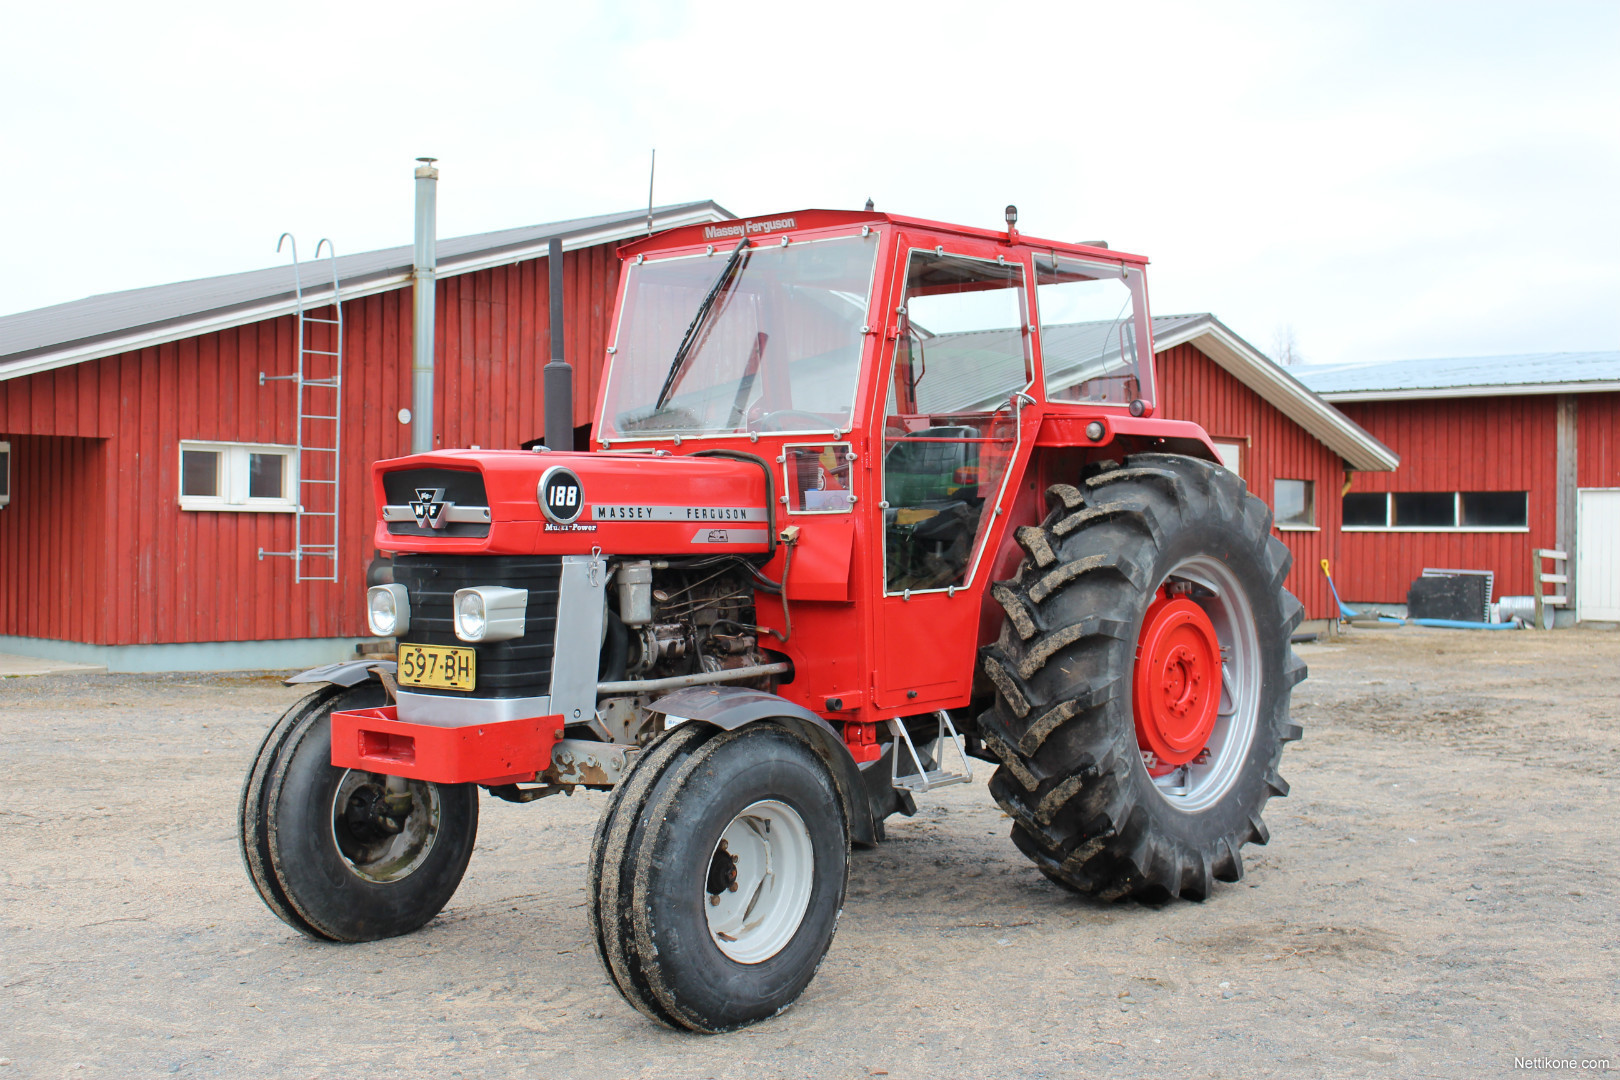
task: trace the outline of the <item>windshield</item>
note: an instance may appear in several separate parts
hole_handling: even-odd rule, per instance
[[[733,250],[628,265],[624,307],[608,379],[602,438],[850,429],[877,245],[875,235],[745,248],[728,275]]]

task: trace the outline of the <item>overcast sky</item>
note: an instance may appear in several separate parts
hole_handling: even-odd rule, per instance
[[[410,242],[413,157],[440,157],[440,235],[451,236],[636,207],[645,203],[649,148],[658,147],[658,202],[713,199],[741,215],[813,207],[858,208],[869,195],[884,210],[994,227],[1011,201],[1027,234],[1067,239],[1099,238],[1149,256],[1152,304],[1159,314],[1209,310],[1268,353],[1286,326],[1308,362],[1620,348],[1620,3],[922,3],[465,3],[155,3],[7,4],[0,48],[0,141],[8,255],[0,269],[0,314],[104,292],[274,265],[276,236],[292,229],[307,252],[325,235],[346,253]]]

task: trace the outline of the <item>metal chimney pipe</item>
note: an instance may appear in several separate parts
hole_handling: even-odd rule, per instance
[[[439,172],[433,165],[437,158],[421,157],[416,160],[421,163],[415,171],[415,243],[413,268],[414,304],[411,453],[425,453],[434,449],[434,362],[436,263],[436,189]]]
[[[570,451],[574,450],[573,427],[573,372],[565,357],[564,344],[564,308],[563,247],[561,238],[552,238],[549,243],[548,262],[550,289],[549,333],[552,359],[545,365],[543,383],[546,446],[555,451]]]

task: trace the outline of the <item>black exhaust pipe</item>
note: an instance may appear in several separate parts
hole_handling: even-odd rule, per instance
[[[543,389],[546,446],[553,451],[574,451],[573,402],[573,382],[571,365],[565,359],[564,334],[563,246],[560,238],[552,238],[549,245],[548,260],[550,287],[550,328],[551,360],[544,366]]]

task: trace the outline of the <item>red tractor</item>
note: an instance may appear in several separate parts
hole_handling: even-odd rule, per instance
[[[1306,673],[1288,644],[1303,609],[1283,587],[1291,563],[1265,505],[1225,468],[1199,426],[1157,417],[1143,257],[1019,235],[1011,207],[1006,230],[981,230],[871,212],[810,211],[677,229],[627,246],[590,451],[446,450],[376,463],[377,547],[392,552],[393,581],[367,593],[372,632],[397,639],[397,663],[355,662],[299,676],[320,685],[268,733],[243,790],[242,847],[253,882],[274,913],[309,936],[347,943],[407,933],[430,921],[456,890],[474,846],[479,788],[519,803],[579,787],[611,789],[589,861],[589,909],[597,950],[618,992],[650,1019],[713,1033],[774,1015],[802,993],[829,947],[844,899],[851,847],[878,843],[891,813],[914,813],[916,795],[971,777],[972,758],[998,764],[989,789],[1012,820],[1012,842],[1054,883],[1100,898],[1199,899],[1242,875],[1241,846],[1267,840],[1261,809],[1288,788],[1276,772],[1283,745],[1301,734],[1289,717],[1290,690]]]

